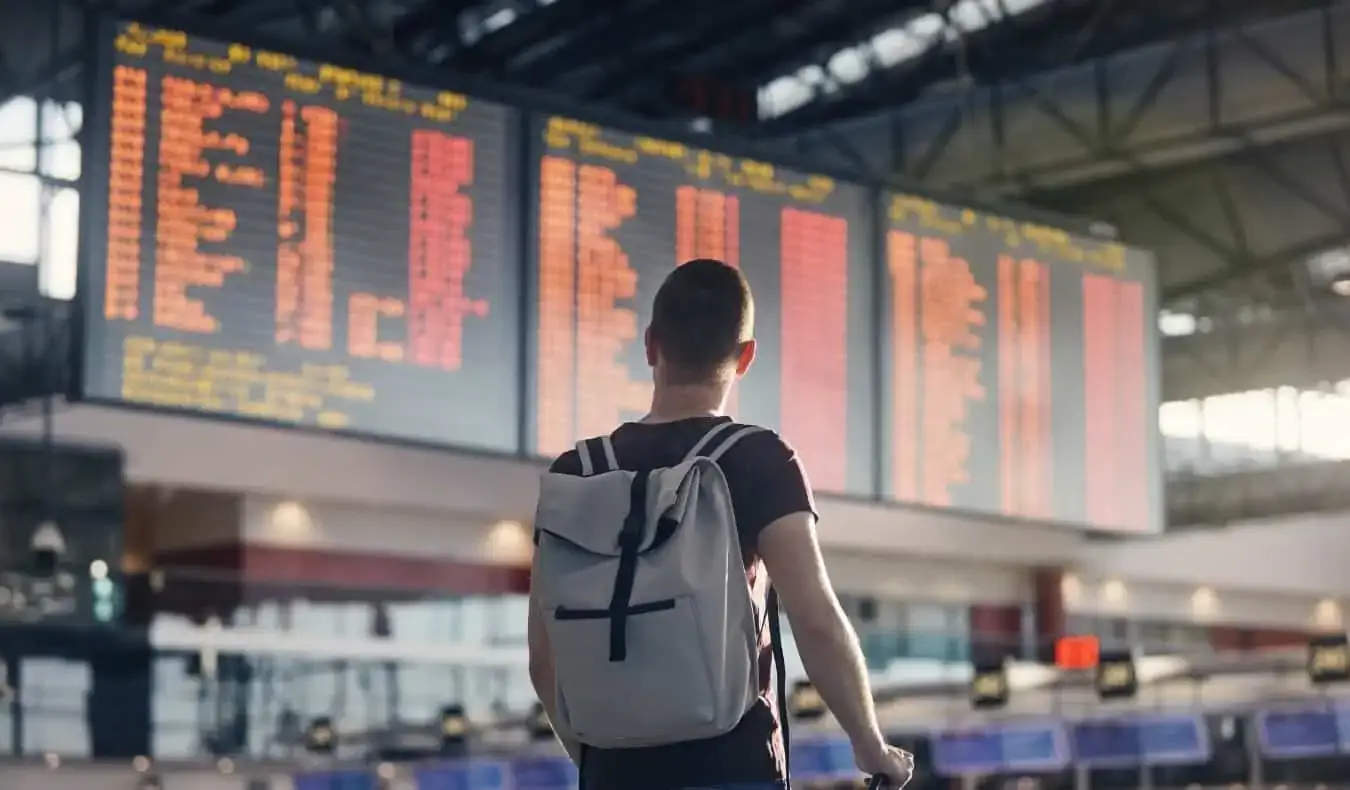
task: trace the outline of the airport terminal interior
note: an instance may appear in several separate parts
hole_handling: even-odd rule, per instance
[[[1350,127],[1350,0],[5,0],[0,3],[0,790],[575,790],[577,772],[558,745],[528,679],[526,623],[535,501],[548,460],[647,411],[653,386],[641,343],[656,286],[682,261],[715,257],[741,269],[755,292],[758,359],[730,396],[735,418],[776,429],[803,457],[818,499],[820,541],[832,581],[861,641],[886,737],[916,755],[915,790],[1120,790],[1350,787]],[[862,786],[848,742],[807,678],[785,622],[793,785],[808,790]]]

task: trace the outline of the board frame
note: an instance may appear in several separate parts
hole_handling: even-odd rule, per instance
[[[822,491],[822,496],[888,507],[967,516],[991,523],[1035,524],[1109,535],[1125,534],[1076,522],[1023,519],[959,508],[939,508],[884,498],[885,441],[892,418],[883,403],[890,361],[880,331],[889,309],[883,286],[886,274],[879,252],[883,250],[889,194],[905,194],[1023,222],[1052,226],[1082,237],[1119,244],[1149,254],[1153,294],[1157,294],[1157,260],[1151,251],[1093,231],[1100,223],[1017,204],[1008,204],[927,187],[896,176],[884,177],[811,162],[794,152],[771,149],[765,141],[718,132],[715,136],[680,129],[603,107],[587,106],[537,90],[504,86],[475,76],[455,74],[423,64],[406,63],[393,67],[376,59],[299,43],[171,12],[128,15],[105,12],[86,14],[83,100],[86,127],[100,132],[83,136],[81,201],[76,293],[73,306],[68,400],[144,412],[268,427],[314,435],[361,439],[389,446],[459,452],[473,457],[508,458],[537,463],[547,460],[526,452],[534,421],[532,401],[537,382],[532,363],[537,347],[537,319],[532,310],[537,298],[536,240],[537,188],[531,156],[536,149],[531,133],[542,117],[563,116],[625,133],[649,136],[731,156],[765,162],[808,175],[821,175],[865,189],[874,205],[864,232],[872,257],[874,296],[869,317],[878,334],[870,349],[872,422],[879,435],[872,452],[872,493],[864,495]],[[194,37],[286,53],[300,59],[384,75],[419,87],[462,93],[474,100],[504,105],[512,112],[513,139],[518,155],[508,172],[519,188],[508,213],[525,235],[513,244],[519,281],[522,329],[515,353],[519,395],[515,451],[503,451],[262,419],[132,403],[86,392],[85,377],[89,279],[106,251],[106,242],[89,229],[106,226],[110,112],[114,30],[128,23],[173,29]],[[1163,441],[1153,433],[1154,461],[1160,475],[1164,468]],[[1151,406],[1160,405],[1160,374],[1153,374],[1154,391],[1144,393]],[[1148,324],[1154,348],[1160,347],[1161,333],[1155,321]],[[1159,497],[1156,528],[1151,535],[1162,529],[1165,497]]]

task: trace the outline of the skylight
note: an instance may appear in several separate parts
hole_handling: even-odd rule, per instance
[[[921,56],[933,48],[956,40],[961,36],[981,30],[1008,17],[1019,15],[1044,4],[1048,0],[958,0],[947,17],[935,12],[924,14],[902,25],[884,31],[838,52],[829,59],[824,67],[813,65],[775,79],[760,88],[760,111],[763,118],[778,117],[807,104],[820,94],[833,92],[861,81],[874,71],[898,67]]]

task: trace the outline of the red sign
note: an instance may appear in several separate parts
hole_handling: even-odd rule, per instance
[[[1097,666],[1100,655],[1100,642],[1096,636],[1065,636],[1056,641],[1055,658],[1055,665],[1060,668],[1073,670],[1090,669]]]

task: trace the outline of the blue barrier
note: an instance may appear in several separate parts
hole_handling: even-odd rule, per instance
[[[1187,765],[1207,762],[1213,754],[1206,721],[1197,714],[1146,714],[1126,717],[1075,722],[1070,729],[1074,760],[1090,767],[1125,767],[1133,765]]]
[[[518,758],[511,761],[510,766],[514,790],[571,790],[577,786],[577,770],[570,758],[553,756],[536,757]]]
[[[794,780],[828,782],[856,779],[859,775],[855,762],[851,744],[845,739],[823,739],[794,743],[791,752],[791,768]]]
[[[1311,705],[1291,706],[1261,711],[1256,716],[1258,740],[1263,756],[1274,759],[1289,759],[1334,756],[1340,754],[1350,754],[1350,700],[1343,699]]]
[[[378,790],[376,778],[370,770],[353,770],[325,771],[299,774],[293,777],[294,790]]]
[[[996,774],[1060,772],[1075,763],[1094,768],[1201,764],[1212,759],[1213,750],[1206,718],[1195,713],[1145,713],[1070,722],[1032,719],[931,733],[932,768],[938,775],[949,777]],[[473,758],[433,764],[414,769],[417,790],[576,790],[578,772],[567,757],[535,755],[502,760]],[[1302,758],[1350,754],[1350,699],[1263,710],[1254,714],[1260,748],[1264,756],[1277,759]],[[794,778],[806,782],[846,781],[857,777],[851,746],[844,738],[815,738],[794,743],[791,754]],[[295,790],[378,790],[371,770],[341,770],[306,773],[295,776]]]
[[[1056,722],[1025,721],[996,726],[935,733],[932,738],[933,767],[938,774],[949,777],[998,773],[1046,773],[1064,770],[1069,765],[1069,751],[1064,726]]]
[[[418,790],[509,790],[513,787],[511,764],[504,761],[471,759],[417,768],[413,773]]]

